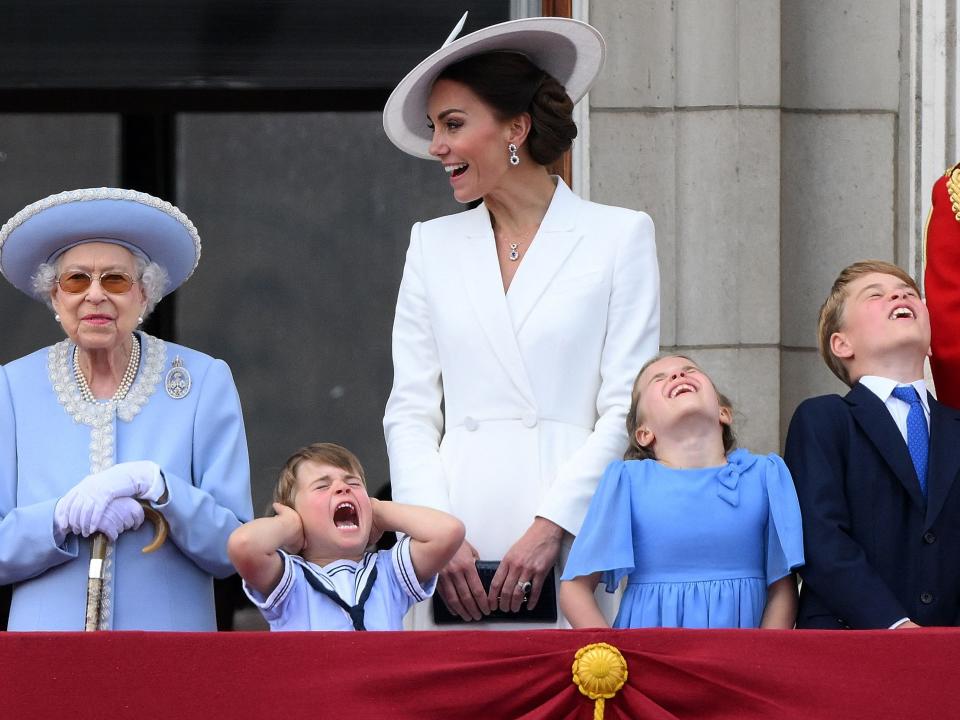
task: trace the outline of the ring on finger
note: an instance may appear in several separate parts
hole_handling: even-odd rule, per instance
[[[528,580],[526,581],[520,580],[517,584],[517,589],[525,596],[529,594],[532,588],[532,582]]]

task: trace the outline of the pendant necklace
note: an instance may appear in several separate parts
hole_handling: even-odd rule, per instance
[[[511,262],[518,262],[521,258],[522,253],[521,249],[524,237],[529,237],[531,241],[535,235],[536,231],[529,235],[519,233],[520,240],[512,241],[510,237],[500,229],[499,232],[494,230],[495,239],[499,239],[501,247],[506,245],[506,257]]]

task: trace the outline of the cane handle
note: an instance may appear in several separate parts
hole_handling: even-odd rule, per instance
[[[153,540],[146,546],[142,550],[143,553],[151,553],[158,549],[165,541],[169,532],[169,525],[164,515],[145,501],[140,501],[144,511],[145,518],[149,520],[154,525],[155,533]]]

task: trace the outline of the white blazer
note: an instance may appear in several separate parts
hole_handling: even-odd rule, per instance
[[[508,292],[504,293],[489,214],[485,206],[414,225],[397,303],[393,337],[394,382],[384,417],[394,499],[449,511],[466,523],[466,536],[486,561],[500,559],[538,515],[551,520],[576,535],[602,472],[610,461],[621,458],[627,443],[625,420],[633,380],[641,365],[659,350],[659,277],[652,220],[645,213],[582,201],[557,177],[557,189],[538,232],[516,272]]]

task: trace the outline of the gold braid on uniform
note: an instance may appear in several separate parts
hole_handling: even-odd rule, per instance
[[[951,203],[952,210],[957,221],[960,222],[960,164],[946,170],[945,176],[947,177],[946,186]]]

